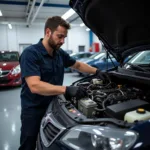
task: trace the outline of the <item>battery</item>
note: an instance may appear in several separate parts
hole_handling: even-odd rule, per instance
[[[95,108],[97,107],[97,103],[93,101],[89,98],[84,98],[78,101],[78,110],[84,114],[82,115],[84,115],[88,118],[94,117],[93,116],[93,115],[95,112]]]

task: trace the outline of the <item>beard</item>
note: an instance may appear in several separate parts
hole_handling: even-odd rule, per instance
[[[62,44],[56,44],[52,37],[50,37],[48,41],[49,46],[55,51],[59,50]]]

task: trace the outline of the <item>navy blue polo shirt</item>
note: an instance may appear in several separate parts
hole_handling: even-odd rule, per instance
[[[72,58],[70,57],[68,53],[67,53],[61,49],[57,50],[54,54],[53,57],[49,55],[42,43],[42,38],[37,44],[33,45],[32,45],[24,50],[20,58],[21,73],[22,79],[21,101],[22,111],[26,111],[30,112],[35,111],[42,109],[46,109],[50,102],[54,96],[44,96],[36,94],[31,93],[31,92],[25,80],[25,77],[32,76],[40,76],[42,82],[43,81],[52,84],[57,85],[61,85],[63,84],[64,72],[64,67],[69,67],[75,64],[76,61]]]

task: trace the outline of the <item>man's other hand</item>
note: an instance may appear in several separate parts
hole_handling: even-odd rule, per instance
[[[109,73],[103,72],[102,71],[98,69],[97,68],[96,73],[95,75],[98,76],[96,77],[104,81],[105,82],[111,81],[110,80],[110,78],[108,74]]]

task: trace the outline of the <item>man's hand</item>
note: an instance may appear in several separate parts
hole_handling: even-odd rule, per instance
[[[95,75],[99,78],[105,82],[107,82],[109,80],[110,82],[110,78],[108,74],[109,73],[104,72],[100,72],[102,71],[98,69],[97,68],[96,73]]]
[[[72,97],[76,97],[77,101],[78,100],[82,98],[87,96],[87,93],[85,88],[80,86],[67,86],[66,89],[65,96],[69,99]]]

